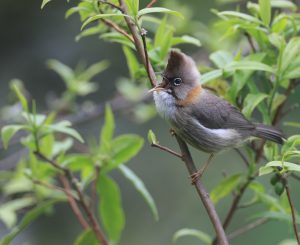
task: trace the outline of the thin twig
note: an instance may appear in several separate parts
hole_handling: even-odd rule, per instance
[[[136,25],[128,16],[124,16],[124,18],[132,35],[136,49],[139,55],[144,66],[147,67],[147,63],[144,50],[143,44],[141,40],[140,41],[140,36],[137,29]],[[152,86],[153,88],[156,84],[156,76],[152,66],[150,64],[149,67],[149,72],[148,76]],[[124,0],[119,0],[120,6],[123,10],[126,15],[128,12],[128,10]]]
[[[102,245],[108,245],[108,243],[103,232],[102,231],[98,222],[93,213],[88,207],[88,206],[85,201],[83,193],[78,184],[78,181],[74,176],[70,170],[61,166],[56,162],[53,160],[48,158],[41,153],[39,152],[34,152],[39,158],[49,163],[54,167],[62,171],[63,171],[64,175],[67,177],[74,187],[77,194],[79,198],[79,202],[83,208],[84,212],[85,212],[93,230],[98,241],[100,241]]]
[[[270,220],[267,218],[261,218],[240,228],[236,230],[229,234],[228,235],[228,239],[231,240],[251,230],[252,230],[257,227],[266,223],[266,222]]]
[[[146,38],[147,32],[145,29],[142,29],[140,34],[141,34],[143,45],[145,58],[146,60],[146,69],[148,76],[149,78],[150,76],[150,71],[149,62],[149,58],[147,48]],[[154,86],[154,84],[151,85]]]
[[[300,240],[298,232],[296,217],[294,205],[291,197],[290,191],[288,185],[288,183],[286,183],[285,188],[289,203],[291,211],[293,225],[294,233],[298,243],[298,245],[300,245]]]
[[[253,53],[256,53],[256,49],[252,39],[249,33],[247,32],[245,32],[245,35],[251,48]]]
[[[123,13],[123,9],[119,6],[115,4],[108,1],[100,0],[98,0],[100,3],[108,5],[113,8],[118,10],[122,13]]]
[[[158,1],[156,0],[151,0],[151,2],[147,4],[146,8],[150,8]]]
[[[113,28],[114,30],[123,35],[133,43],[134,43],[134,41],[131,35],[130,35],[122,28],[117,24],[109,20],[102,18],[101,21],[109,27]]]
[[[250,165],[250,164],[248,160],[244,154],[237,148],[235,148],[235,150],[242,159],[243,161],[246,165],[248,168]]]
[[[84,229],[88,229],[90,226],[87,222],[82,214],[82,213],[77,204],[72,194],[70,185],[68,181],[64,175],[60,174],[59,176],[60,180],[64,187],[66,191],[66,196],[67,194],[69,204],[73,212],[77,218]]]
[[[154,147],[158,148],[171,154],[181,159],[182,159],[182,155],[172,150],[167,147],[160,145],[156,143],[152,143],[151,146]]]
[[[217,214],[214,206],[210,199],[208,194],[205,189],[201,181],[198,179],[195,184],[195,187],[204,205],[209,216],[221,245],[227,245],[228,243],[225,233],[219,218]],[[146,58],[143,42],[141,42],[139,34],[137,30],[136,22],[135,24],[130,18],[126,16],[124,16],[126,22],[134,40],[136,49],[146,69],[148,68],[149,74],[148,72],[148,77],[152,86],[156,86],[156,77],[152,66],[150,62]],[[182,154],[182,159],[185,163],[188,170],[191,175],[197,172],[195,165],[191,156],[188,148],[186,144],[183,140],[176,136],[177,141],[180,147]],[[119,0],[120,5],[126,15],[128,12],[127,7],[125,4],[124,0]]]

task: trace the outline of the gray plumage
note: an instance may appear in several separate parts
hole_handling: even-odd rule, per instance
[[[160,90],[154,92],[154,98],[158,112],[171,124],[176,133],[190,144],[196,148],[209,153],[213,153],[227,149],[237,147],[251,137],[257,137],[272,141],[277,143],[282,144],[283,140],[283,136],[281,132],[273,127],[261,124],[253,123],[246,119],[242,113],[235,107],[223,99],[215,95],[209,91],[199,87],[200,74],[196,68],[194,61],[189,57],[177,51],[172,51],[164,75],[164,81],[160,86]],[[197,86],[200,94],[187,101],[188,96],[192,97],[191,93]],[[172,82],[172,81],[179,76],[183,83],[175,86]],[[179,103],[186,101],[186,103]]]

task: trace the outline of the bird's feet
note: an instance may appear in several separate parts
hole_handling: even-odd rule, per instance
[[[191,184],[194,185],[195,185],[195,184],[199,178],[201,178],[204,172],[202,168],[200,169],[196,172],[190,175],[191,180]]]

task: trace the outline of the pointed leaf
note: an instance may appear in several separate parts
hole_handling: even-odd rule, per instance
[[[129,69],[130,76],[133,80],[135,77],[135,76],[139,69],[139,63],[136,56],[134,54],[129,48],[123,45],[123,51],[125,55],[127,62],[128,69]]]
[[[20,125],[6,125],[8,126],[4,126],[1,130],[1,136],[3,145],[5,149],[7,149],[10,139],[20,130],[24,128],[26,126]]]
[[[14,91],[18,98],[21,104],[24,111],[27,112],[28,112],[28,105],[27,100],[23,94],[22,95],[21,88],[22,83],[21,81],[17,79],[13,79],[10,83],[11,83],[11,87],[13,91]]]
[[[101,173],[97,181],[97,190],[99,197],[100,195],[99,212],[100,216],[105,229],[107,231],[109,238],[113,241],[118,241],[125,224],[125,218],[124,213],[122,208],[120,191],[118,185],[112,179],[106,176]]]
[[[206,73],[201,76],[200,80],[201,84],[204,84],[212,80],[214,80],[218,78],[222,77],[223,73],[224,72],[220,69],[216,69],[218,70],[214,70]]]
[[[121,164],[123,164],[130,160],[133,157],[139,152],[143,145],[143,139],[140,137],[135,135],[125,134],[114,139],[111,146],[112,154],[111,156],[112,162],[108,165],[103,168],[103,172],[106,172],[111,170],[117,167]]]
[[[151,210],[154,217],[156,221],[159,219],[158,212],[157,208],[153,199],[151,195],[140,178],[130,169],[126,166],[124,165],[120,165],[119,168],[123,175],[133,184],[136,189],[142,196],[148,205]]]
[[[194,37],[188,35],[184,35],[180,37],[173,37],[172,42],[172,46],[178,45],[181,44],[190,44],[200,47],[201,45],[201,44],[200,40]]]
[[[230,194],[239,184],[241,180],[242,174],[235,174],[224,179],[211,191],[210,195],[212,202],[216,204],[217,203],[223,198]]]
[[[263,21],[263,23],[267,26],[269,25],[271,18],[271,0],[259,0],[259,4],[260,16]]]
[[[255,61],[250,61],[245,60],[241,61],[234,61],[232,62],[228,65],[225,68],[226,71],[244,70],[255,70],[266,71],[272,73],[274,73],[274,69],[271,67],[263,63]]]
[[[115,127],[114,116],[110,106],[107,104],[105,107],[105,120],[104,125],[101,130],[100,137],[100,149],[101,151],[105,151],[109,150],[112,139],[114,132]]]
[[[144,15],[148,14],[157,13],[162,13],[171,14],[179,17],[183,19],[184,19],[184,16],[180,13],[176,11],[171,10],[166,8],[158,7],[154,7],[150,8],[146,8],[142,9],[138,12],[138,18],[139,18]]]
[[[149,130],[148,135],[148,140],[150,144],[154,144],[158,143],[156,136],[152,130]]]
[[[184,237],[185,236],[192,236],[198,238],[198,239],[206,244],[211,244],[212,240],[212,239],[207,233],[203,233],[205,232],[199,230],[193,229],[184,228],[177,231],[173,236],[173,242],[175,242],[180,238]]]
[[[99,243],[95,236],[95,234],[92,229],[89,229],[85,230],[77,237],[75,242],[74,245],[99,245]]]
[[[118,13],[114,14],[100,14],[90,17],[82,24],[81,29],[82,30],[90,23],[100,19],[111,17],[120,16],[124,16],[131,17],[129,16],[121,13]]]
[[[51,1],[53,0],[43,0],[41,5],[41,9],[43,9],[45,6],[47,4]]]
[[[244,104],[242,112],[247,118],[250,118],[254,109],[265,99],[269,96],[266,94],[261,93],[259,94],[248,94],[245,99],[244,102]]]

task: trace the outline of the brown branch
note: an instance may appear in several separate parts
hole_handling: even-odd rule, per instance
[[[156,0],[151,0],[151,2],[147,4],[146,8],[150,8],[158,1]]]
[[[71,189],[70,185],[68,181],[64,175],[60,174],[59,176],[60,180],[64,187],[68,200],[70,206],[73,212],[84,229],[88,229],[90,227],[86,220],[85,219],[75,200],[71,191]]]
[[[248,160],[244,154],[237,148],[234,148],[234,149],[238,154],[241,158],[247,167],[251,166],[250,165],[249,161]]]
[[[244,34],[246,37],[251,48],[253,53],[256,53],[256,50],[253,40],[248,32],[244,32],[246,33]]]
[[[298,245],[300,245],[300,240],[298,232],[296,217],[294,204],[293,203],[290,192],[288,185],[288,183],[286,183],[285,188],[286,192],[290,207],[291,211],[293,226],[295,236],[297,240]]]
[[[211,222],[213,225],[220,244],[224,245],[228,244],[228,241],[220,220],[213,204],[205,188],[200,179],[201,178],[197,178],[195,181],[194,185],[200,197],[209,217]],[[182,154],[182,159],[184,162],[187,168],[190,175],[197,173],[197,170],[187,145],[179,136],[175,135],[177,141],[181,150]]]
[[[268,218],[261,218],[240,228],[236,230],[229,234],[228,235],[228,239],[231,240],[251,230],[252,230],[257,227],[264,224],[268,221],[269,221]]]
[[[97,239],[102,245],[108,245],[108,243],[103,232],[102,231],[98,222],[93,213],[88,207],[88,206],[85,201],[83,193],[78,184],[78,181],[74,176],[70,170],[61,166],[56,162],[53,160],[48,158],[41,153],[39,152],[34,152],[35,155],[44,161],[45,161],[49,163],[54,167],[64,173],[64,176],[66,176],[74,187],[77,194],[79,198],[79,202],[81,205],[83,209],[86,214],[89,221]]]
[[[97,183],[99,176],[100,171],[101,169],[99,165],[97,164],[96,163],[95,170],[95,175],[91,188],[92,186],[91,194],[92,198],[90,199],[92,200],[91,204],[92,208],[94,208],[96,203],[97,195]]]
[[[128,34],[125,30],[115,23],[109,20],[103,18],[103,19],[100,20],[109,27],[113,28],[114,30],[123,35],[133,43],[134,43],[134,41],[131,35]]]
[[[167,147],[154,143],[152,143],[151,146],[154,147],[158,148],[171,154],[181,159],[182,159],[182,155],[172,150]]]
[[[136,25],[128,16],[124,16],[124,18],[132,35],[137,52],[139,55],[142,62],[146,69],[147,67],[147,63],[144,50],[143,44],[141,40],[140,41],[140,36],[137,29]],[[149,66],[149,72],[148,76],[152,86],[153,88],[156,84],[156,78],[155,73],[152,66],[150,64]],[[124,0],[119,0],[120,6],[126,15],[128,12],[128,10]]]

